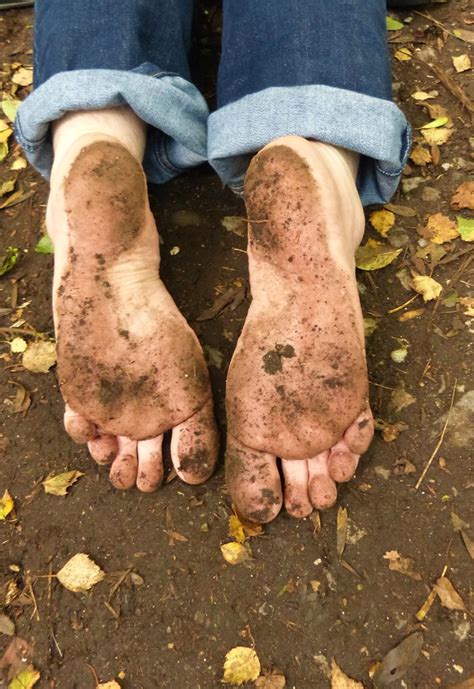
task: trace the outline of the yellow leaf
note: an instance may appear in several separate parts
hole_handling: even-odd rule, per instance
[[[439,117],[423,125],[420,129],[425,129],[423,130],[442,127],[448,123],[449,119],[448,117]]]
[[[20,337],[15,337],[10,343],[10,348],[12,353],[20,353],[24,352],[27,348],[27,343],[24,339]]]
[[[369,271],[383,268],[393,262],[397,256],[401,253],[401,249],[396,249],[375,240],[369,239],[366,245],[361,246],[357,249],[355,259],[357,268]]]
[[[465,218],[461,216],[456,216],[457,224],[457,228],[463,241],[471,242],[474,241],[474,219]]]
[[[365,317],[367,318],[364,318],[364,331],[365,337],[369,337],[375,331],[378,326],[377,321],[374,319],[369,317]]]
[[[8,119],[12,122],[15,120],[17,110],[21,102],[20,100],[3,100],[2,103],[2,108],[4,113]]]
[[[418,145],[410,152],[410,158],[416,165],[423,166],[427,164],[432,162],[431,154],[427,149],[420,145]]]
[[[33,80],[33,71],[32,67],[22,67],[16,71],[12,77],[12,82],[18,85],[23,86],[27,86],[32,84]]]
[[[13,191],[15,185],[15,181],[14,179],[12,180],[8,180],[4,182],[0,185],[0,197],[4,195]]]
[[[437,92],[433,92],[417,91],[410,95],[414,100],[419,101],[423,101],[434,98],[439,94]]]
[[[32,665],[26,669],[21,671],[9,684],[9,689],[31,689],[37,682],[40,678],[40,672],[36,670]]]
[[[30,371],[37,373],[47,373],[52,366],[56,363],[56,347],[54,342],[39,341],[30,344],[23,355],[22,362],[23,367]]]
[[[442,244],[452,240],[459,236],[459,233],[456,226],[456,223],[446,216],[441,213],[437,213],[429,216],[426,226],[419,233],[425,238],[436,244]]]
[[[429,145],[436,145],[440,146],[447,142],[451,136],[453,134],[454,130],[446,127],[442,127],[438,129],[422,129],[421,133],[424,138]]]
[[[442,605],[450,610],[460,610],[462,611],[466,609],[464,602],[461,597],[447,577],[444,576],[439,578],[434,586],[435,591],[439,598]]]
[[[27,167],[27,163],[26,159],[22,157],[19,157],[15,160],[14,160],[10,168],[12,170],[16,170],[23,169]]]
[[[0,520],[4,520],[13,509],[14,507],[14,502],[7,488],[4,493],[2,498],[0,498]]]
[[[221,546],[221,551],[224,558],[228,563],[232,565],[236,565],[241,563],[249,559],[251,555],[249,547],[240,543],[236,542],[231,542]]]
[[[115,680],[107,682],[98,684],[96,688],[97,689],[121,689],[121,687]]]
[[[0,141],[0,162],[2,162],[8,154],[8,144],[5,142]]]
[[[69,590],[75,592],[85,592],[104,579],[105,573],[91,559],[87,554],[79,553],[72,557],[56,575],[62,585]]]
[[[242,545],[244,542],[246,537],[245,535],[244,528],[238,516],[234,515],[229,516],[229,536]]]
[[[407,48],[405,47],[396,51],[394,57],[399,61],[406,61],[411,59],[412,55],[411,51]]]
[[[68,490],[84,473],[74,470],[73,471],[65,472],[49,478],[42,482],[45,492],[57,496],[66,496]]]
[[[224,664],[224,671],[223,682],[235,686],[239,686],[246,682],[251,682],[256,680],[260,673],[261,667],[259,659],[255,651],[251,648],[238,646],[227,652]]]
[[[385,237],[388,233],[390,229],[394,226],[395,222],[395,214],[389,210],[382,209],[384,210],[377,210],[372,212],[369,217],[369,220],[373,228],[380,234]]]
[[[9,127],[6,128],[1,131],[0,132],[0,143],[5,143],[14,131]]]
[[[332,659],[331,670],[331,689],[364,689],[363,685],[359,682],[354,680],[345,674],[339,667],[334,659]]]
[[[422,295],[425,302],[438,298],[442,290],[442,285],[429,276],[416,275],[413,279],[411,284],[414,290],[418,293]]]
[[[453,64],[457,73],[460,73],[468,70],[472,67],[470,57],[466,54],[458,56],[453,56],[452,59]]]

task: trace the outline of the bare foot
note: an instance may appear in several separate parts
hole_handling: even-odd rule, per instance
[[[297,137],[284,137],[269,144],[252,161],[245,180],[245,198],[250,222],[248,256],[253,300],[230,366],[227,385],[228,442],[226,457],[227,482],[237,510],[245,517],[258,522],[270,522],[279,512],[283,502],[282,487],[276,459],[281,458],[284,478],[284,500],[287,511],[296,518],[309,515],[314,507],[322,510],[334,504],[337,496],[336,483],[352,478],[361,453],[366,452],[374,433],[369,403],[362,317],[355,278],[354,252],[362,237],[365,219],[355,184],[357,157],[343,150]]]
[[[154,220],[149,208],[144,174],[137,159],[118,139],[106,135],[85,133],[77,138],[60,157],[56,156],[47,215],[48,229],[55,246],[54,313],[58,353],[58,371],[61,390],[66,403],[65,428],[74,440],[87,443],[92,457],[100,464],[111,464],[110,477],[114,487],[126,489],[136,485],[142,491],[154,491],[163,479],[162,445],[163,433],[172,429],[171,455],[178,475],[186,482],[194,484],[204,482],[212,473],[217,457],[218,443],[207,370],[200,345],[159,278],[159,240]]]

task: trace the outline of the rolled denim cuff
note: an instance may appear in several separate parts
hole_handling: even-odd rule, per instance
[[[322,85],[306,85],[289,87],[273,87],[250,94],[219,109],[210,115],[208,123],[208,159],[223,181],[238,194],[242,194],[244,176],[252,155],[268,143],[281,136],[293,134],[338,146],[357,152],[361,155],[357,184],[362,203],[368,205],[388,202],[395,191],[409,154],[412,140],[411,128],[402,112],[393,102],[338,88]]]
[[[148,134],[144,165],[148,180],[153,183],[166,182],[187,168],[196,166],[207,160],[207,131],[208,107],[203,97],[194,85],[176,74],[160,71],[153,65],[147,63],[131,71],[123,71],[103,69],[80,70],[57,73],[32,92],[19,108],[15,122],[15,134],[29,161],[44,177],[49,178],[53,159],[52,139],[50,129],[51,123],[71,111],[104,109],[128,104],[141,119],[152,127]]]

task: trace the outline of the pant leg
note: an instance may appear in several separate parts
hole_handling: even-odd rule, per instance
[[[190,44],[193,7],[194,0],[51,0],[37,0],[35,9],[34,79],[36,88],[20,107],[15,124],[17,136],[32,164],[44,175],[48,177],[53,157],[49,124],[69,111],[98,109],[128,104],[140,118],[150,125],[144,164],[149,180],[157,183],[165,181],[184,169],[207,159],[207,125],[208,109],[203,97],[190,81],[187,55]]]
[[[242,190],[245,172],[251,156],[268,142],[282,135],[295,134],[347,148],[361,153],[358,185],[363,203],[370,204],[388,200],[396,188],[410,148],[411,132],[404,115],[392,101],[390,62],[386,34],[386,0],[247,0],[224,0],[223,48],[218,80],[218,109],[209,117],[208,138],[208,159],[224,181],[239,194]]]

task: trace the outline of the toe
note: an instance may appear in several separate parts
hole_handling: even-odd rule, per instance
[[[66,431],[75,442],[81,443],[85,443],[93,439],[96,435],[96,428],[95,424],[75,412],[67,405],[66,406],[64,416],[64,425]]]
[[[177,473],[187,484],[199,484],[207,480],[213,472],[217,459],[219,447],[218,434],[213,412],[211,399],[204,407],[187,420],[173,429],[171,443],[171,457]]]
[[[88,442],[88,449],[91,456],[98,464],[107,465],[113,461],[118,452],[118,442],[116,436],[108,434],[99,433],[97,436]]]
[[[370,408],[368,408],[361,413],[354,423],[349,426],[344,435],[344,439],[352,452],[359,455],[364,453],[368,448],[372,440],[374,433],[373,417]]]
[[[329,450],[315,457],[308,460],[309,485],[308,490],[311,502],[315,508],[320,510],[327,509],[333,506],[337,498],[337,489],[335,483],[328,473],[328,468]]]
[[[285,480],[285,486],[284,490],[285,498],[285,508],[290,515],[299,518],[306,517],[313,511],[313,507],[309,498],[308,489],[308,479],[309,481],[307,461],[303,460],[286,460],[282,459],[282,468]]]
[[[253,522],[266,523],[274,519],[281,509],[283,500],[279,473],[276,464],[276,456],[250,449],[245,446],[229,434],[227,439],[226,460],[226,480],[235,507],[239,515]]]
[[[358,464],[359,456],[350,451],[345,441],[341,441],[332,447],[328,460],[328,469],[330,477],[337,482],[345,482],[350,480],[354,474]]]
[[[118,453],[112,464],[110,471],[110,480],[114,487],[123,490],[131,488],[135,483],[137,475],[137,442],[122,436],[118,436]]]
[[[152,492],[156,490],[162,482],[164,470],[163,469],[162,449],[163,435],[158,436],[158,437],[138,442],[138,470],[136,482],[137,488],[143,492]]]

